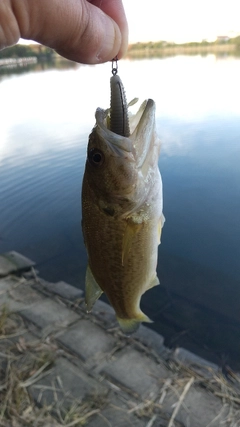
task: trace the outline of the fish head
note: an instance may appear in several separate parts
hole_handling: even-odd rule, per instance
[[[104,199],[112,200],[120,194],[127,197],[132,191],[136,182],[132,141],[128,138],[117,134],[111,131],[108,126],[109,121],[108,110],[98,108],[96,112],[96,124],[89,137],[87,156],[86,169],[85,173],[87,174],[89,183],[94,190],[95,194]]]
[[[87,182],[94,194],[100,209],[111,215],[118,216],[126,216],[140,206],[150,188],[152,177],[152,172],[157,167],[159,152],[159,140],[156,134],[155,127],[155,104],[153,100],[149,99],[143,103],[136,114],[129,114],[129,122],[130,134],[127,136],[120,135],[111,130],[110,121],[110,110],[105,110],[98,108],[96,111],[96,124],[89,137],[87,156],[84,178]]]

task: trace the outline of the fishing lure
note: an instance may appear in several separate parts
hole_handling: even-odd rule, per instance
[[[120,78],[117,73],[118,73],[118,59],[114,58],[112,61],[112,76],[110,80],[111,91],[110,108],[110,130],[115,133],[122,136],[128,137],[130,134],[129,122],[128,111],[128,106],[124,87],[122,82]]]

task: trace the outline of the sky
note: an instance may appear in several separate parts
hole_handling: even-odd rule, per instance
[[[233,37],[240,35],[240,0],[141,0],[123,0],[123,2],[129,25],[129,43],[134,43],[144,41],[157,41],[161,40],[179,43],[194,41],[201,41],[205,39],[212,41],[216,40],[217,36],[223,36],[227,35]]]
[[[215,40],[217,36],[228,35],[233,37],[240,34],[240,0],[149,0],[145,1],[137,0],[123,0],[124,5],[129,24],[129,42],[132,43],[140,41],[160,41],[158,40],[172,41],[179,43],[193,41],[201,41],[204,39]]]

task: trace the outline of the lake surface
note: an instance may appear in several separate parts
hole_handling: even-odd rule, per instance
[[[123,81],[129,101],[136,96],[142,100],[152,97],[156,102],[157,130],[163,143],[159,163],[163,181],[165,222],[159,253],[158,275],[162,285],[147,292],[142,299],[142,309],[155,321],[151,327],[164,335],[166,344],[170,346],[184,346],[222,364],[226,363],[240,368],[240,242],[240,59],[232,57],[199,56],[179,56],[161,59],[122,60],[119,64],[119,74]],[[52,281],[64,280],[83,289],[87,259],[81,232],[81,204],[80,197],[88,137],[95,120],[94,115],[97,107],[107,108],[109,104],[109,79],[111,75],[111,64],[88,66],[70,64],[72,68],[30,71],[19,74],[0,75],[0,253],[15,249],[36,261],[41,276]]]

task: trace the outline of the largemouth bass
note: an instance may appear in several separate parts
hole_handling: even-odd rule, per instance
[[[164,218],[162,212],[162,181],[158,166],[158,161],[160,149],[160,142],[155,129],[155,103],[150,98],[143,103],[136,114],[128,117],[128,108],[123,87],[120,78],[116,75],[111,78],[111,108],[106,110],[98,108],[95,115],[96,119],[96,124],[89,137],[85,170],[82,189],[82,225],[84,240],[88,256],[88,264],[86,278],[85,300],[88,312],[104,291],[116,313],[117,319],[122,330],[125,334],[130,334],[136,331],[141,322],[152,322],[140,309],[140,301],[143,293],[159,283],[156,273],[158,250]]]

